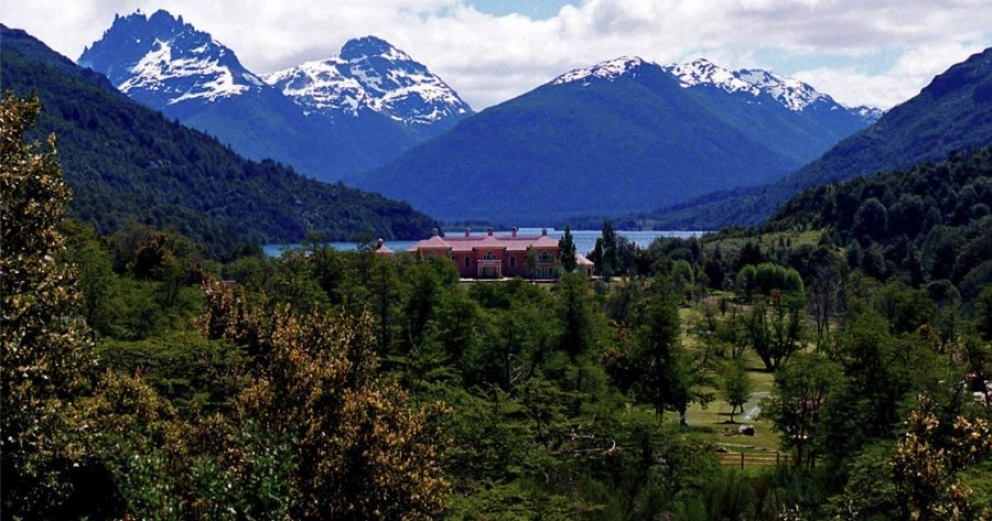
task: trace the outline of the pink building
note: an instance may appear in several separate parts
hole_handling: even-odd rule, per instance
[[[426,258],[434,256],[452,259],[458,267],[461,277],[466,278],[496,278],[520,276],[548,279],[556,277],[559,252],[558,241],[549,237],[545,228],[540,236],[520,236],[515,227],[510,236],[496,236],[490,228],[486,236],[472,236],[469,229],[465,229],[464,236],[440,237],[436,228],[431,238],[420,241],[406,251]]]

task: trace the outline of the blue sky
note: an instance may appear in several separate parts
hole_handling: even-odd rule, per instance
[[[472,0],[467,3],[481,12],[497,16],[503,16],[515,13],[537,20],[544,20],[552,18],[557,15],[561,8],[567,5],[576,5],[580,3],[561,0]]]
[[[725,68],[761,68],[804,81],[848,106],[865,105],[888,108],[916,95],[935,75],[992,45],[992,0],[399,0],[372,0],[328,2],[317,0],[35,0],[0,0],[0,21],[12,27],[24,29],[71,59],[78,58],[84,47],[98,39],[117,15],[166,9],[231,47],[250,70],[262,74],[337,55],[346,40],[371,34],[384,38],[436,72],[478,111],[531,90],[568,71],[622,56],[635,56],[664,65],[704,57]]]

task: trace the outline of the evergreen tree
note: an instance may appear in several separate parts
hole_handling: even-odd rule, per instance
[[[619,261],[617,239],[616,233],[612,225],[609,220],[604,220],[601,237],[597,239],[593,255],[593,261],[597,271],[605,280],[609,281],[614,275],[618,274],[618,267]]]
[[[594,321],[594,310],[591,300],[588,280],[580,275],[568,274],[561,279],[556,289],[559,299],[559,314],[560,328],[559,346],[560,350],[568,354],[573,361],[590,351],[595,340]]]
[[[559,241],[560,260],[562,268],[565,273],[572,273],[577,269],[576,248],[573,237],[571,233],[570,226],[566,225],[564,229],[564,233],[562,237]]]
[[[681,325],[678,310],[678,298],[673,292],[667,279],[657,279],[653,287],[654,295],[649,299],[640,336],[640,342],[633,359],[634,366],[640,368],[641,374],[634,385],[634,392],[640,399],[653,405],[659,417],[666,410],[674,410],[684,415],[691,398],[691,376],[689,372],[687,355],[680,341]]]

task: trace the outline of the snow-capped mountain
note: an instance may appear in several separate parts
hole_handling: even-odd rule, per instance
[[[861,106],[850,108],[850,110],[862,117],[866,121],[873,123],[876,122],[884,116],[886,112],[885,110],[875,107]]]
[[[580,215],[614,215],[683,202],[703,194],[770,182],[794,171],[869,123],[808,86],[762,71],[731,73],[713,66],[686,69],[684,78],[661,66],[636,57],[625,56],[564,73],[532,91],[482,112],[442,135],[415,148],[381,168],[350,179],[356,186],[405,200],[436,217],[451,222],[482,219],[503,224],[537,224]],[[705,88],[717,79],[728,88]]]
[[[829,96],[820,93],[808,85],[800,81],[783,77],[771,72],[759,69],[744,69],[733,71],[720,67],[705,58],[681,64],[668,65],[663,68],[678,78],[682,87],[687,88],[702,86],[716,87],[730,93],[741,93],[753,97],[758,103],[763,95],[769,96],[790,110],[801,111],[812,104],[832,100]]]
[[[457,93],[423,65],[379,38],[369,37],[348,41],[338,57],[311,63],[269,75],[259,75],[243,67],[234,51],[182,19],[162,10],[148,16],[140,12],[117,17],[102,38],[84,51],[77,63],[107,75],[111,82],[131,98],[229,143],[235,150],[252,159],[274,158],[320,180],[333,181],[384,164],[404,151],[448,129],[473,112]]]
[[[552,81],[551,85],[563,85],[573,83],[587,84],[599,80],[612,82],[622,78],[635,78],[644,67],[659,68],[676,79],[681,87],[688,89],[699,88],[712,88],[733,96],[737,96],[752,104],[774,103],[794,112],[819,111],[838,111],[860,118],[867,124],[874,123],[882,115],[882,110],[865,107],[845,107],[826,94],[818,92],[811,86],[798,80],[784,77],[772,72],[760,69],[743,69],[735,71],[720,67],[704,58],[681,64],[658,65],[639,58],[624,56],[588,67],[576,69],[559,76]]]
[[[588,85],[593,81],[598,80],[613,81],[619,78],[628,77],[636,77],[637,69],[648,63],[641,58],[624,56],[615,59],[606,61],[589,67],[576,69],[561,75],[551,81],[552,86],[580,82],[584,85]]]
[[[93,46],[86,48],[78,61],[79,65],[103,72],[119,90],[144,103],[158,108],[190,100],[215,101],[220,98],[242,95],[266,86],[260,78],[243,67],[232,50],[212,38],[210,34],[196,30],[193,26],[161,10],[148,17],[139,11],[124,17],[116,16],[113,24]]]
[[[809,85],[799,80],[784,77],[773,72],[761,69],[742,69],[734,71],[717,66],[705,58],[679,64],[665,65],[663,69],[675,76],[683,88],[706,87],[716,88],[731,94],[747,96],[755,103],[761,103],[770,98],[791,111],[800,112],[812,109],[845,111],[863,118],[867,124],[874,123],[881,115],[881,110],[865,107],[847,107],[835,101],[831,96],[819,92]]]
[[[461,99],[457,93],[423,65],[382,39],[368,36],[363,38],[350,40],[343,47],[340,56],[318,61],[307,62],[299,66],[265,76],[265,81],[279,89],[310,113],[321,113],[334,117],[340,113],[356,117],[364,110],[383,114],[395,121],[408,125],[430,125],[449,118],[458,119],[472,113],[472,109]]]

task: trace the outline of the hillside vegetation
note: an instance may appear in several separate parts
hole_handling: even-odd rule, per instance
[[[41,140],[51,132],[58,136],[58,149],[68,183],[75,193],[70,213],[106,235],[131,223],[171,228],[219,253],[242,243],[298,242],[313,231],[329,239],[352,240],[361,235],[408,239],[422,237],[433,226],[432,220],[406,204],[338,185],[328,185],[304,178],[287,167],[271,161],[254,162],[243,159],[211,137],[184,127],[132,102],[115,90],[103,76],[76,66],[24,32],[3,28],[0,66],[3,88],[24,95],[35,92],[44,106],[38,127],[30,135]]]
[[[905,171],[891,172],[818,187],[804,192],[783,205],[763,228],[773,230],[812,228],[826,230],[830,241],[847,249],[848,260],[878,280],[900,279],[916,287],[924,283],[939,284],[958,289],[968,299],[975,297],[982,286],[992,281],[992,146],[971,152],[956,153],[947,161],[939,163],[925,162]]]
[[[684,89],[675,77],[655,65],[637,61],[629,74],[614,79],[546,85],[473,116],[442,136],[415,148],[384,167],[352,178],[356,186],[407,200],[445,222],[483,219],[502,225],[544,225],[580,216],[614,216],[629,212],[644,211],[727,188],[768,183],[790,173],[837,142],[839,131],[807,120],[776,103],[756,104],[714,89]]]
[[[989,145],[992,140],[992,49],[987,49],[954,66],[936,78],[916,96],[889,111],[874,125],[840,142],[821,157],[781,180],[762,186],[710,194],[688,203],[651,213],[648,218],[654,219],[657,229],[717,229],[725,225],[756,225],[769,218],[778,206],[802,190],[826,183],[870,175],[882,171],[905,169],[924,161],[941,161],[956,151],[964,151]]]
[[[224,263],[206,261],[198,245],[172,231],[142,228],[102,237],[80,221],[63,219],[70,198],[54,151],[22,139],[39,109],[37,101],[6,98],[2,105],[0,307],[5,311],[0,336],[2,509],[11,519],[401,519],[714,520],[986,520],[992,518],[992,283],[971,296],[938,275],[943,266],[966,266],[967,248],[923,270],[918,283],[909,271],[875,273],[853,252],[866,237],[883,244],[893,223],[880,220],[882,200],[863,197],[875,180],[832,188],[863,200],[849,229],[812,204],[836,199],[810,195],[809,214],[785,211],[768,236],[755,229],[728,230],[700,239],[661,238],[645,250],[624,241],[606,221],[593,255],[600,279],[564,272],[553,285],[521,280],[462,284],[450,259],[376,255],[370,248],[342,253],[315,239],[276,258],[251,253]],[[945,164],[919,167],[934,196],[943,223],[906,240],[931,240],[940,225],[964,230],[989,220],[983,203],[991,151],[981,150]],[[959,214],[949,192],[970,190],[977,200]],[[807,226],[823,225],[815,245]]]

